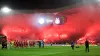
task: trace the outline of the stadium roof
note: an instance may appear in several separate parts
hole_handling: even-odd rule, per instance
[[[76,7],[78,7],[84,4],[80,3],[76,3],[78,4],[73,4],[71,5],[58,8],[52,9],[40,9],[28,10],[14,10],[14,13],[53,13],[58,12],[69,9]]]
[[[25,9],[21,9],[23,10],[17,9],[13,9],[13,11],[15,14],[18,13],[54,13],[59,12],[73,8],[80,7],[78,6],[86,5],[86,4],[95,2],[97,1],[91,0],[81,0],[81,2],[71,3],[69,6],[68,4],[64,6],[60,7],[47,9],[48,8],[44,9],[27,9],[29,10]],[[41,6],[41,5],[40,4],[40,6]]]

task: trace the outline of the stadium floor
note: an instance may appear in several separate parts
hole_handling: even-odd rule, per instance
[[[12,48],[5,50],[7,49],[2,50],[1,48],[0,52],[0,56],[100,56],[100,46],[90,46],[90,52],[85,52],[85,48],[86,47],[82,46],[79,48],[75,48],[75,50],[72,50],[70,46],[47,46],[44,48],[33,47],[29,48]]]

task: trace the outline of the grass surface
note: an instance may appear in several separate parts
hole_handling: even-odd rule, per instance
[[[84,48],[85,49],[82,45],[80,48],[75,48],[75,50],[72,50],[70,46],[51,46],[53,47],[49,46],[48,47],[42,48],[35,47],[33,48],[16,48],[18,49],[13,48],[6,50],[2,50],[1,48],[0,52],[0,56],[100,56],[100,46],[91,46],[90,48],[90,52],[85,52]]]

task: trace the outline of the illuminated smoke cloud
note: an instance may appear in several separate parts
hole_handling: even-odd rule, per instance
[[[65,23],[66,24],[59,25],[55,25],[51,24],[40,26],[42,25],[38,24],[38,18],[37,20],[36,15],[32,14],[20,14],[12,15],[4,17],[2,17],[2,20],[0,19],[1,24],[3,24],[2,33],[6,35],[8,38],[8,40],[26,40],[24,39],[31,40],[44,40],[46,42],[50,42],[63,41],[61,42],[65,41],[64,42],[70,41],[69,42],[73,40],[77,41],[79,43],[85,43],[83,42],[87,39],[89,39],[90,42],[95,43],[99,41],[100,33],[99,35],[100,31],[100,8],[99,4],[97,4],[93,3],[95,4],[90,4],[84,5],[80,7],[65,10],[58,13],[57,14],[66,16],[67,20]],[[52,17],[53,19],[56,17]]]

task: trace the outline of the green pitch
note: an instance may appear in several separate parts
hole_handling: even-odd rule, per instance
[[[36,47],[32,48],[16,48],[18,49],[13,48],[6,50],[4,50],[0,49],[0,56],[100,56],[100,46],[93,46],[95,47],[91,46],[90,48],[90,52],[85,52],[84,48],[85,49],[82,45],[80,48],[75,48],[75,50],[72,50],[70,46],[47,46],[49,47],[41,48]]]

